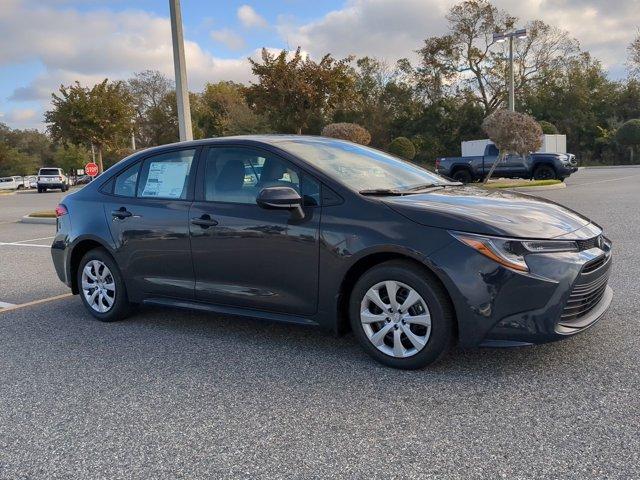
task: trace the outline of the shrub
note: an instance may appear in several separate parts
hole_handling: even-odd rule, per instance
[[[407,160],[412,160],[416,155],[416,150],[414,144],[408,138],[404,137],[397,137],[389,144],[388,151],[391,153]]]
[[[363,145],[368,145],[371,140],[371,135],[366,129],[359,125],[354,123],[333,123],[325,126],[322,130],[321,135],[327,137],[336,138],[346,140]]]
[[[640,119],[632,119],[624,123],[616,132],[616,141],[621,145],[629,147],[631,155],[630,162],[633,163],[634,155],[634,147],[636,148],[640,146]]]
[[[542,121],[538,122],[542,130],[543,134],[551,134],[549,135],[557,134],[559,133],[558,129],[555,125],[550,122],[542,120]]]

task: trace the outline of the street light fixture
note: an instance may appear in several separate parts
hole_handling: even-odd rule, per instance
[[[521,39],[526,37],[527,35],[526,29],[519,29],[511,32],[497,32],[493,34],[493,39],[494,43],[501,43],[509,39],[509,76],[510,80],[509,85],[509,96],[508,107],[510,111],[515,111],[514,98],[514,79],[513,56],[513,42],[515,37]]]

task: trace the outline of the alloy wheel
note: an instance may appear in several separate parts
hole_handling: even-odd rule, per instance
[[[414,355],[421,351],[428,342],[431,331],[431,316],[426,303],[420,294],[410,286],[394,280],[388,280],[376,284],[368,290],[361,301],[360,316],[362,327],[369,341],[379,350],[385,354],[397,358],[406,358]]]
[[[93,310],[100,313],[106,313],[111,309],[115,301],[116,289],[114,277],[108,267],[104,263],[99,260],[90,260],[83,269],[81,280],[83,294],[86,301]]]

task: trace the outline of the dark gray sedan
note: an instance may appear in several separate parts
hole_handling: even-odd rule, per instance
[[[299,136],[252,136],[211,139],[163,146],[138,152],[115,165],[86,187],[66,197],[57,210],[57,233],[51,249],[58,276],[79,296],[90,314],[103,321],[123,320],[137,304],[165,305],[317,326],[339,333],[351,329],[367,353],[388,366],[417,369],[438,360],[455,341],[464,346],[516,346],[559,340],[592,326],[608,308],[613,294],[607,284],[611,263],[611,245],[598,226],[585,217],[552,202],[513,193],[463,186],[377,150],[334,139]]]

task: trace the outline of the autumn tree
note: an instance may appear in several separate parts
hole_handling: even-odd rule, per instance
[[[489,181],[497,165],[509,154],[513,154],[526,156],[540,148],[542,141],[542,130],[538,122],[530,116],[525,114],[506,110],[498,110],[487,117],[484,121],[482,126],[491,141],[495,144],[499,151],[499,156],[494,162],[484,181],[485,184]]]
[[[329,53],[316,62],[302,53],[299,46],[292,54],[284,50],[277,54],[272,54],[266,49],[262,50],[261,62],[249,58],[253,74],[257,77],[257,82],[250,85],[247,90],[247,96],[249,103],[257,113],[266,115],[274,129],[279,132],[301,133],[308,128],[312,118],[320,116],[326,116],[333,110],[351,100],[353,93],[353,74],[349,65],[352,57],[336,60]]]
[[[640,31],[639,29],[637,35],[628,47],[628,63],[630,74],[640,77]]]
[[[322,129],[321,135],[327,137],[336,138],[346,140],[363,145],[368,145],[371,140],[371,135],[366,129],[359,125],[354,123],[333,123],[326,126]]]
[[[416,71],[416,83],[426,97],[433,100],[443,95],[464,90],[472,93],[476,101],[482,105],[486,115],[500,107],[506,99],[507,53],[508,44],[497,45],[493,39],[493,33],[511,30],[518,24],[518,19],[499,9],[486,0],[467,0],[453,6],[446,17],[448,21],[449,33],[441,36],[427,38],[419,51],[420,63]],[[578,52],[578,44],[565,32],[550,26],[539,20],[526,23],[527,37],[514,42],[515,87],[517,92],[529,83],[541,80],[541,76],[553,71],[554,67]]]
[[[65,143],[95,147],[100,171],[103,171],[102,155],[105,148],[114,148],[130,137],[134,112],[132,98],[130,93],[123,82],[110,82],[106,79],[90,88],[81,86],[79,82],[69,86],[61,86],[58,94],[52,94],[52,102],[53,108],[45,113],[45,120],[49,132],[55,140]]]

